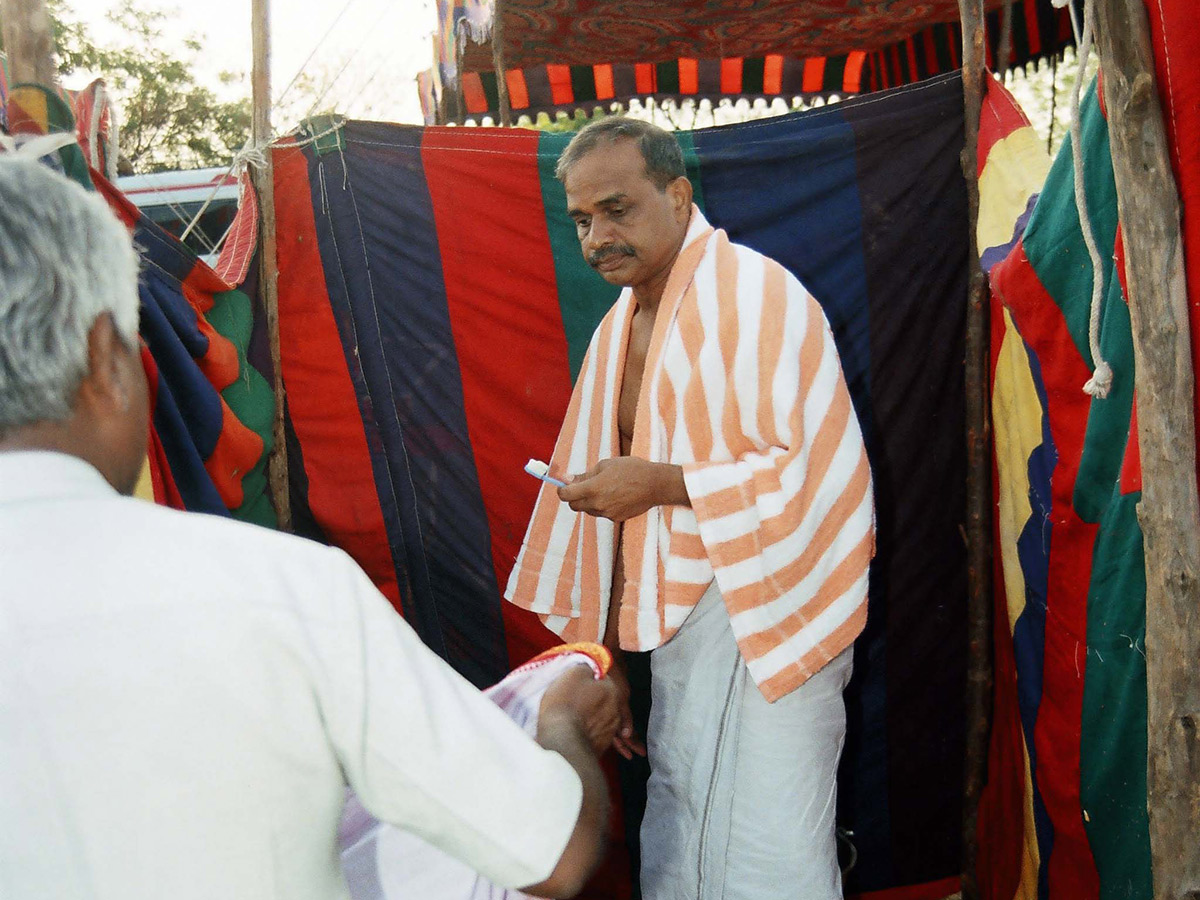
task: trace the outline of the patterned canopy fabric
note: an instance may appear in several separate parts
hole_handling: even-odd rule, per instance
[[[853,49],[871,50],[895,43],[930,25],[959,20],[958,0],[681,0],[667,5],[658,0],[505,0],[500,6],[506,65],[520,68],[541,64],[576,64],[649,62],[678,58],[719,58],[777,53],[802,57],[841,54]],[[463,62],[464,71],[491,70],[491,45],[468,43]],[[988,0],[989,10],[1002,5],[1000,0]]]
[[[877,49],[848,49],[832,55],[759,54],[750,56],[686,57],[654,62],[649,54],[636,62],[603,61],[570,65],[560,61],[505,70],[510,107],[517,115],[568,111],[589,104],[625,103],[634,98],[668,99],[740,97],[784,98],[858,94],[903,85],[959,68],[962,27],[954,21],[925,26]],[[423,74],[420,87],[422,105],[427,125],[497,114],[500,105],[497,78],[489,51],[486,61],[478,58],[467,41],[467,64],[458,83],[445,80],[446,67]],[[1007,66],[1018,67],[1055,57],[1074,42],[1068,8],[1055,9],[1050,0],[1016,0],[1013,5],[1011,46]],[[987,15],[987,65],[998,70],[1003,13],[996,9]],[[509,46],[526,43],[524,32],[505,37],[505,64],[511,65]]]

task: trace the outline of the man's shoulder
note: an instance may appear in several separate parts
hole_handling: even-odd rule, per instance
[[[716,229],[709,240],[708,249],[709,253],[717,252],[724,245],[741,262],[752,262],[756,264],[760,264],[769,269],[781,272],[789,278],[795,280],[794,274],[782,264],[770,256],[745,244],[733,240],[724,229]]]
[[[716,229],[709,240],[707,253],[713,255],[724,252],[731,254],[740,270],[744,265],[753,268],[760,268],[764,276],[779,277],[801,289],[807,294],[807,290],[793,272],[772,257],[747,245],[732,240],[724,229]],[[745,282],[737,281],[739,288],[746,284],[757,284],[759,279],[752,279]]]
[[[344,558],[343,554],[312,540],[228,517],[210,514],[177,510],[133,498],[119,498],[113,502],[119,504],[119,519],[159,546],[173,546],[184,552],[201,552],[205,555],[227,560],[232,557],[255,559],[265,563],[270,560],[299,561],[319,564],[336,556]]]

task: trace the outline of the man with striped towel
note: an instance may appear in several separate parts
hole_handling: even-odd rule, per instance
[[[507,589],[508,599],[537,613],[566,640],[602,640],[613,650],[651,650],[651,710],[647,738],[651,774],[641,835],[643,896],[650,900],[727,898],[831,900],[842,897],[835,842],[836,772],[845,732],[844,688],[851,674],[851,644],[865,623],[869,563],[874,550],[873,494],[865,449],[827,322],[818,304],[786,269],[710,227],[694,203],[681,152],[673,136],[645,122],[613,117],[582,129],[557,164],[585,258],[607,281],[626,287],[593,336],[549,468],[567,487],[543,486]],[[615,744],[624,755],[641,750],[626,714]]]

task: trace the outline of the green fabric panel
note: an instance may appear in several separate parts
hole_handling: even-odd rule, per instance
[[[538,162],[546,224],[555,265],[559,302],[567,342],[572,381],[577,376],[593,332],[619,295],[620,289],[604,281],[583,259],[574,224],[567,215],[565,190],[553,174],[558,158],[574,134],[543,132],[539,137]],[[683,131],[675,133],[684,154],[688,177],[693,186],[695,203],[703,211],[705,207],[700,174],[700,164],[691,132]]]
[[[1101,320],[1100,342],[1101,352],[1113,370],[1113,385],[1107,398],[1092,401],[1089,412],[1084,446],[1076,479],[1072,505],[1083,521],[1099,522],[1113,498],[1113,487],[1118,481],[1128,439],[1134,394],[1134,363],[1130,314],[1112,264],[1112,249],[1103,253],[1109,274]]]
[[[1100,879],[1100,900],[1126,900],[1153,897],[1146,797],[1147,741],[1147,700],[1145,646],[1145,578],[1142,534],[1135,514],[1141,492],[1113,498],[1101,521],[1094,549],[1094,559],[1088,599],[1087,656],[1081,728],[1081,802],[1085,815],[1085,825]]]
[[[753,95],[762,93],[764,88],[765,68],[764,57],[748,57],[743,59],[742,93]]]
[[[1103,265],[1104,279],[1100,339],[1101,351],[1115,373],[1109,397],[1091,402],[1085,443],[1072,504],[1083,521],[1099,522],[1112,497],[1112,487],[1119,477],[1127,437],[1134,390],[1132,342],[1128,309],[1122,294],[1113,259],[1117,228],[1117,208],[1107,123],[1100,111],[1094,81],[1081,105],[1085,187],[1090,222]],[[1088,338],[1093,272],[1075,206],[1071,145],[1069,135],[1052,167],[1024,240],[1027,256],[1043,285],[1062,311],[1074,344],[1088,368],[1092,367]]]
[[[48,121],[40,123],[45,129],[46,134],[64,133],[73,135],[76,131],[76,121],[69,103],[56,92],[43,85],[34,83],[15,83],[10,86],[9,97],[20,103],[19,93],[23,90],[33,91],[44,96]],[[71,144],[57,151],[57,155],[63,168],[63,174],[90,191],[94,189],[87,163],[78,144]]]
[[[693,200],[702,212],[706,212],[701,178],[700,161],[695,148],[693,132],[689,131],[677,131],[676,137],[683,151],[687,175],[693,187]]]
[[[344,129],[340,126],[344,123],[343,117],[334,115],[319,115],[305,119],[301,124],[302,138],[308,139],[316,136],[315,147],[318,156],[324,156],[330,153],[344,151],[345,147]]]
[[[1062,310],[1075,346],[1087,365],[1092,366],[1088,344],[1088,324],[1092,279],[1091,264],[1078,222],[1074,196],[1071,139],[1068,135],[1050,170],[1023,240],[1027,257],[1045,288]],[[1111,258],[1115,240],[1117,210],[1107,125],[1099,112],[1094,82],[1082,103],[1085,185],[1089,214],[1098,248],[1107,270],[1111,270]]]
[[[538,165],[547,230],[554,260],[559,303],[568,349],[571,377],[573,381],[577,376],[593,332],[619,295],[620,289],[604,281],[583,259],[574,223],[567,215],[565,190],[554,174],[555,163],[573,135],[542,132],[538,145]]]
[[[656,93],[671,95],[680,94],[678,61],[673,61],[656,63]]]
[[[278,528],[277,516],[268,496],[267,473],[267,460],[273,445],[273,425],[275,406],[273,389],[263,376],[247,361],[246,352],[249,344],[253,322],[251,300],[238,289],[213,295],[214,304],[205,317],[214,329],[233,344],[237,352],[240,377],[221,391],[221,395],[239,421],[263,440],[263,454],[253,468],[242,477],[243,503],[231,512],[235,518],[272,528]]]

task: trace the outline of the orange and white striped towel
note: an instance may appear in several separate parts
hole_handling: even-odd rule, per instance
[[[656,507],[623,525],[626,589],[618,621],[621,647],[647,651],[663,644],[675,633],[714,578],[728,608],[733,631],[751,674],[766,698],[772,701],[795,689],[852,643],[865,623],[869,563],[874,551],[873,493],[865,448],[828,325],[819,306],[796,279],[776,262],[732,242],[694,207],[688,233],[667,283],[655,322],[637,408],[632,456],[681,465],[692,507]],[[601,639],[611,595],[616,526],[611,521],[573,512],[551,486],[543,486],[505,593],[509,600],[542,616],[548,626],[568,640]],[[550,465],[554,474],[581,473],[618,452],[617,406],[635,300],[626,288],[593,335]]]

